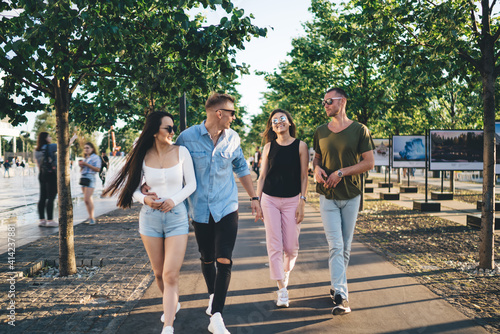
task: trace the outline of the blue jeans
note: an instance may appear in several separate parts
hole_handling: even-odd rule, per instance
[[[360,195],[348,200],[334,200],[326,199],[324,195],[320,195],[320,211],[327,241],[329,246],[329,265],[331,280],[331,287],[335,292],[335,294],[340,294],[348,300],[348,293],[346,272],[349,261],[352,241],[361,198]]]

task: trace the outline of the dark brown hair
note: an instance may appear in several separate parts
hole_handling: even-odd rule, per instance
[[[146,119],[144,127],[137,141],[128,155],[125,164],[111,184],[103,191],[103,195],[112,195],[119,192],[118,201],[117,205],[122,208],[127,208],[131,206],[132,202],[133,194],[140,184],[142,176],[142,166],[146,153],[153,145],[155,140],[154,135],[159,132],[163,117],[169,117],[173,120],[173,116],[169,113],[162,111],[157,111],[149,114]]]
[[[348,97],[346,92],[342,89],[337,87],[333,87],[333,88],[328,89],[325,94],[326,94],[333,91],[334,92],[343,97],[347,99]]]
[[[42,146],[48,144],[47,139],[47,138],[49,135],[49,133],[45,132],[40,132],[38,136],[37,143],[37,145],[35,149],[36,151],[40,151],[42,150]]]
[[[284,113],[286,116],[290,124],[289,131],[290,136],[295,138],[296,134],[296,127],[293,121],[293,119],[291,115],[288,111],[281,109],[276,109],[271,112],[271,113],[266,123],[266,127],[264,132],[263,135],[263,142],[262,146],[266,145],[265,144],[274,140],[277,138],[277,135],[272,128],[272,120],[273,116],[277,113]]]

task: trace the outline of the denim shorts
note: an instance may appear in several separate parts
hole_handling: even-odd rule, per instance
[[[95,188],[96,183],[96,179],[95,177],[96,173],[84,173],[86,174],[82,174],[81,177],[84,178],[90,179],[90,184],[87,186],[85,187],[91,188]]]
[[[165,238],[189,233],[189,227],[187,211],[183,201],[168,212],[164,212],[152,208],[146,205],[143,205],[139,217],[139,233],[146,236]]]

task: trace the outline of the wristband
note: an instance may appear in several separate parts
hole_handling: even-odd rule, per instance
[[[257,196],[256,197],[252,197],[251,196],[250,201],[256,200],[259,201],[260,199],[261,198]]]

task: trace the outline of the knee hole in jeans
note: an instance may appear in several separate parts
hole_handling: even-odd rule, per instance
[[[231,260],[226,258],[217,258],[217,262],[223,264],[231,264]]]

